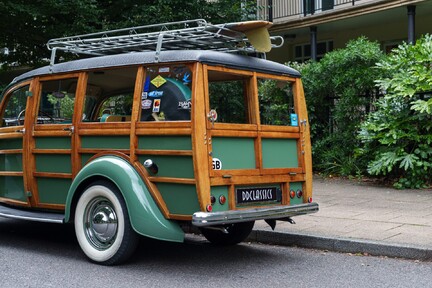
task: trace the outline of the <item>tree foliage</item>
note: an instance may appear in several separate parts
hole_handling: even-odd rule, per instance
[[[372,71],[371,67],[377,62],[383,59],[384,55],[380,48],[378,43],[368,41],[365,37],[348,42],[346,48],[328,52],[320,62],[308,62],[304,64],[293,64],[302,73],[311,126],[311,133],[313,148],[314,169],[327,173],[333,173],[341,175],[352,175],[361,174],[366,164],[355,152],[360,142],[355,136],[361,121],[363,120],[376,96],[375,81],[381,71]]]
[[[34,67],[45,65],[50,54],[46,47],[46,43],[49,39],[67,36],[127,27],[192,19],[203,18],[214,24],[239,21],[255,15],[256,2],[250,0],[242,1],[219,0],[215,1],[197,0],[184,1],[180,0],[150,0],[145,2],[136,0],[123,0],[119,1],[107,0],[35,0],[31,1],[23,0],[3,0],[0,6],[1,19],[0,26],[0,49],[7,48],[9,53],[0,53],[0,61],[3,70],[14,66],[23,66]]]
[[[431,184],[432,174],[432,40],[432,35],[426,35],[414,45],[404,44],[400,46],[389,56],[377,64],[376,71],[382,71],[385,76],[376,81],[378,86],[386,92],[385,96],[377,102],[377,109],[369,115],[362,125],[359,137],[364,142],[363,154],[372,156],[368,166],[368,172],[373,175],[384,175],[394,180],[396,188],[418,188]]]
[[[0,26],[0,47],[9,49],[7,54],[0,53],[0,61],[3,69],[13,66],[26,66],[35,67],[46,63],[46,59],[50,56],[46,46],[47,41],[51,38],[62,36],[66,34],[70,35],[88,32],[94,30],[97,26],[97,21],[100,15],[98,10],[96,1],[92,0],[36,0],[32,1],[20,0],[4,0],[0,6],[0,13],[1,17]]]

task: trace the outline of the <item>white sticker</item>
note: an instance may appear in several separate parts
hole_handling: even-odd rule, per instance
[[[161,100],[159,99],[155,99],[153,103],[153,107],[152,112],[154,113],[158,113],[160,110],[160,104]]]
[[[168,67],[162,67],[160,68],[159,69],[159,73],[166,73],[170,72],[170,68]]]
[[[221,170],[222,168],[222,164],[221,160],[217,158],[213,158],[212,161],[213,170]]]
[[[152,100],[146,99],[144,100],[142,100],[142,109],[150,109],[152,105]]]

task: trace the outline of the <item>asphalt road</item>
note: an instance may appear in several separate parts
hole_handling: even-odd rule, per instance
[[[323,251],[245,243],[232,247],[216,247],[209,244],[199,236],[188,236],[186,243],[178,244],[143,239],[137,252],[130,262],[120,266],[110,267],[101,266],[88,262],[82,253],[75,239],[73,227],[52,224],[28,222],[0,218],[0,287],[123,287],[260,287],[422,287],[432,287],[432,263],[356,255],[333,253]]]

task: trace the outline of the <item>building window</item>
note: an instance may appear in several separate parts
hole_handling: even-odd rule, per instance
[[[330,10],[334,8],[334,0],[305,0],[304,2],[303,0],[304,9],[304,13],[305,17],[308,14],[313,14],[318,11],[323,11]]]
[[[304,62],[310,59],[311,57],[311,46],[309,43],[307,44],[296,45],[294,48],[294,60],[298,62]],[[331,39],[330,41],[326,41],[318,42],[317,45],[317,57],[319,61],[327,52],[329,52],[333,50],[333,42]]]

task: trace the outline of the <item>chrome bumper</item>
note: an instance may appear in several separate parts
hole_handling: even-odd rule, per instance
[[[300,215],[303,215],[317,212],[319,209],[318,203],[310,203],[306,204],[303,204],[291,206],[280,206],[268,208],[261,208],[240,210],[236,210],[216,212],[197,212],[192,215],[192,224],[199,227],[219,225],[267,219],[278,219]]]

